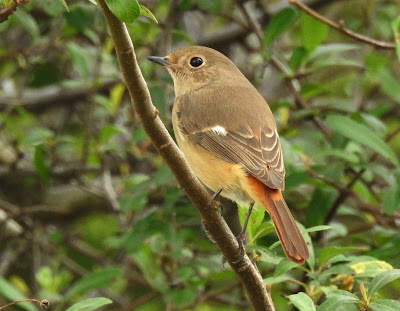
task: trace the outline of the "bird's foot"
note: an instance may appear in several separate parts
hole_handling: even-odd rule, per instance
[[[243,260],[244,256],[245,256],[246,252],[245,248],[244,243],[246,239],[246,231],[242,231],[236,238],[239,245],[240,256],[238,260],[237,260],[232,263],[236,264]]]
[[[211,197],[214,202],[214,205],[217,210],[218,208],[221,215],[223,211],[223,208],[221,204],[217,199],[221,192],[222,192],[223,188],[221,188],[217,190],[212,196],[213,197]]]
[[[214,244],[216,244],[216,242],[213,238],[211,234],[205,224],[203,218],[201,221],[201,225],[205,233],[207,238]]]

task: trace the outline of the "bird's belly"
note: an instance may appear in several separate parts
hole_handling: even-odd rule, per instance
[[[244,205],[249,204],[252,200],[246,191],[245,191],[242,183],[247,180],[247,175],[241,165],[227,162],[219,158],[197,144],[187,141],[183,144],[179,144],[179,138],[178,140],[178,144],[183,152],[190,166],[199,179],[210,189],[214,192],[222,188],[221,195],[229,199]]]

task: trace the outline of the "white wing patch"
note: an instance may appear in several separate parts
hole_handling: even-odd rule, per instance
[[[210,130],[219,135],[227,136],[225,135],[227,135],[227,131],[222,126],[216,125],[218,126],[215,126],[212,128]]]

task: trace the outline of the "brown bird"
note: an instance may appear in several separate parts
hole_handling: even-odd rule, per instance
[[[291,261],[302,265],[309,256],[308,247],[286,204],[281,192],[285,186],[285,170],[280,141],[273,115],[267,103],[255,88],[233,63],[224,55],[210,48],[198,46],[191,46],[178,49],[166,57],[149,56],[148,59],[165,67],[173,78],[176,98],[173,107],[172,122],[178,145],[185,155],[190,166],[201,181],[214,192],[241,204],[249,204],[251,213],[254,202],[262,206],[270,214],[285,253]]]

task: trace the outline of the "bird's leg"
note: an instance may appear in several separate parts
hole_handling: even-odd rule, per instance
[[[239,260],[237,262],[243,259],[245,252],[244,242],[246,237],[246,231],[249,220],[255,203],[253,202],[251,202],[249,206],[248,212],[246,214],[245,220],[241,231],[239,235],[237,236],[237,240],[239,244],[239,248],[241,256]]]
[[[219,209],[220,209],[220,214],[224,213],[223,212],[223,209],[221,204],[218,200],[217,202],[216,200],[220,194],[222,192],[223,188],[219,188],[212,196],[213,197],[211,197],[214,202],[216,208]]]
[[[212,196],[212,199],[215,200],[217,199],[221,192],[222,192],[223,188],[219,188]]]

